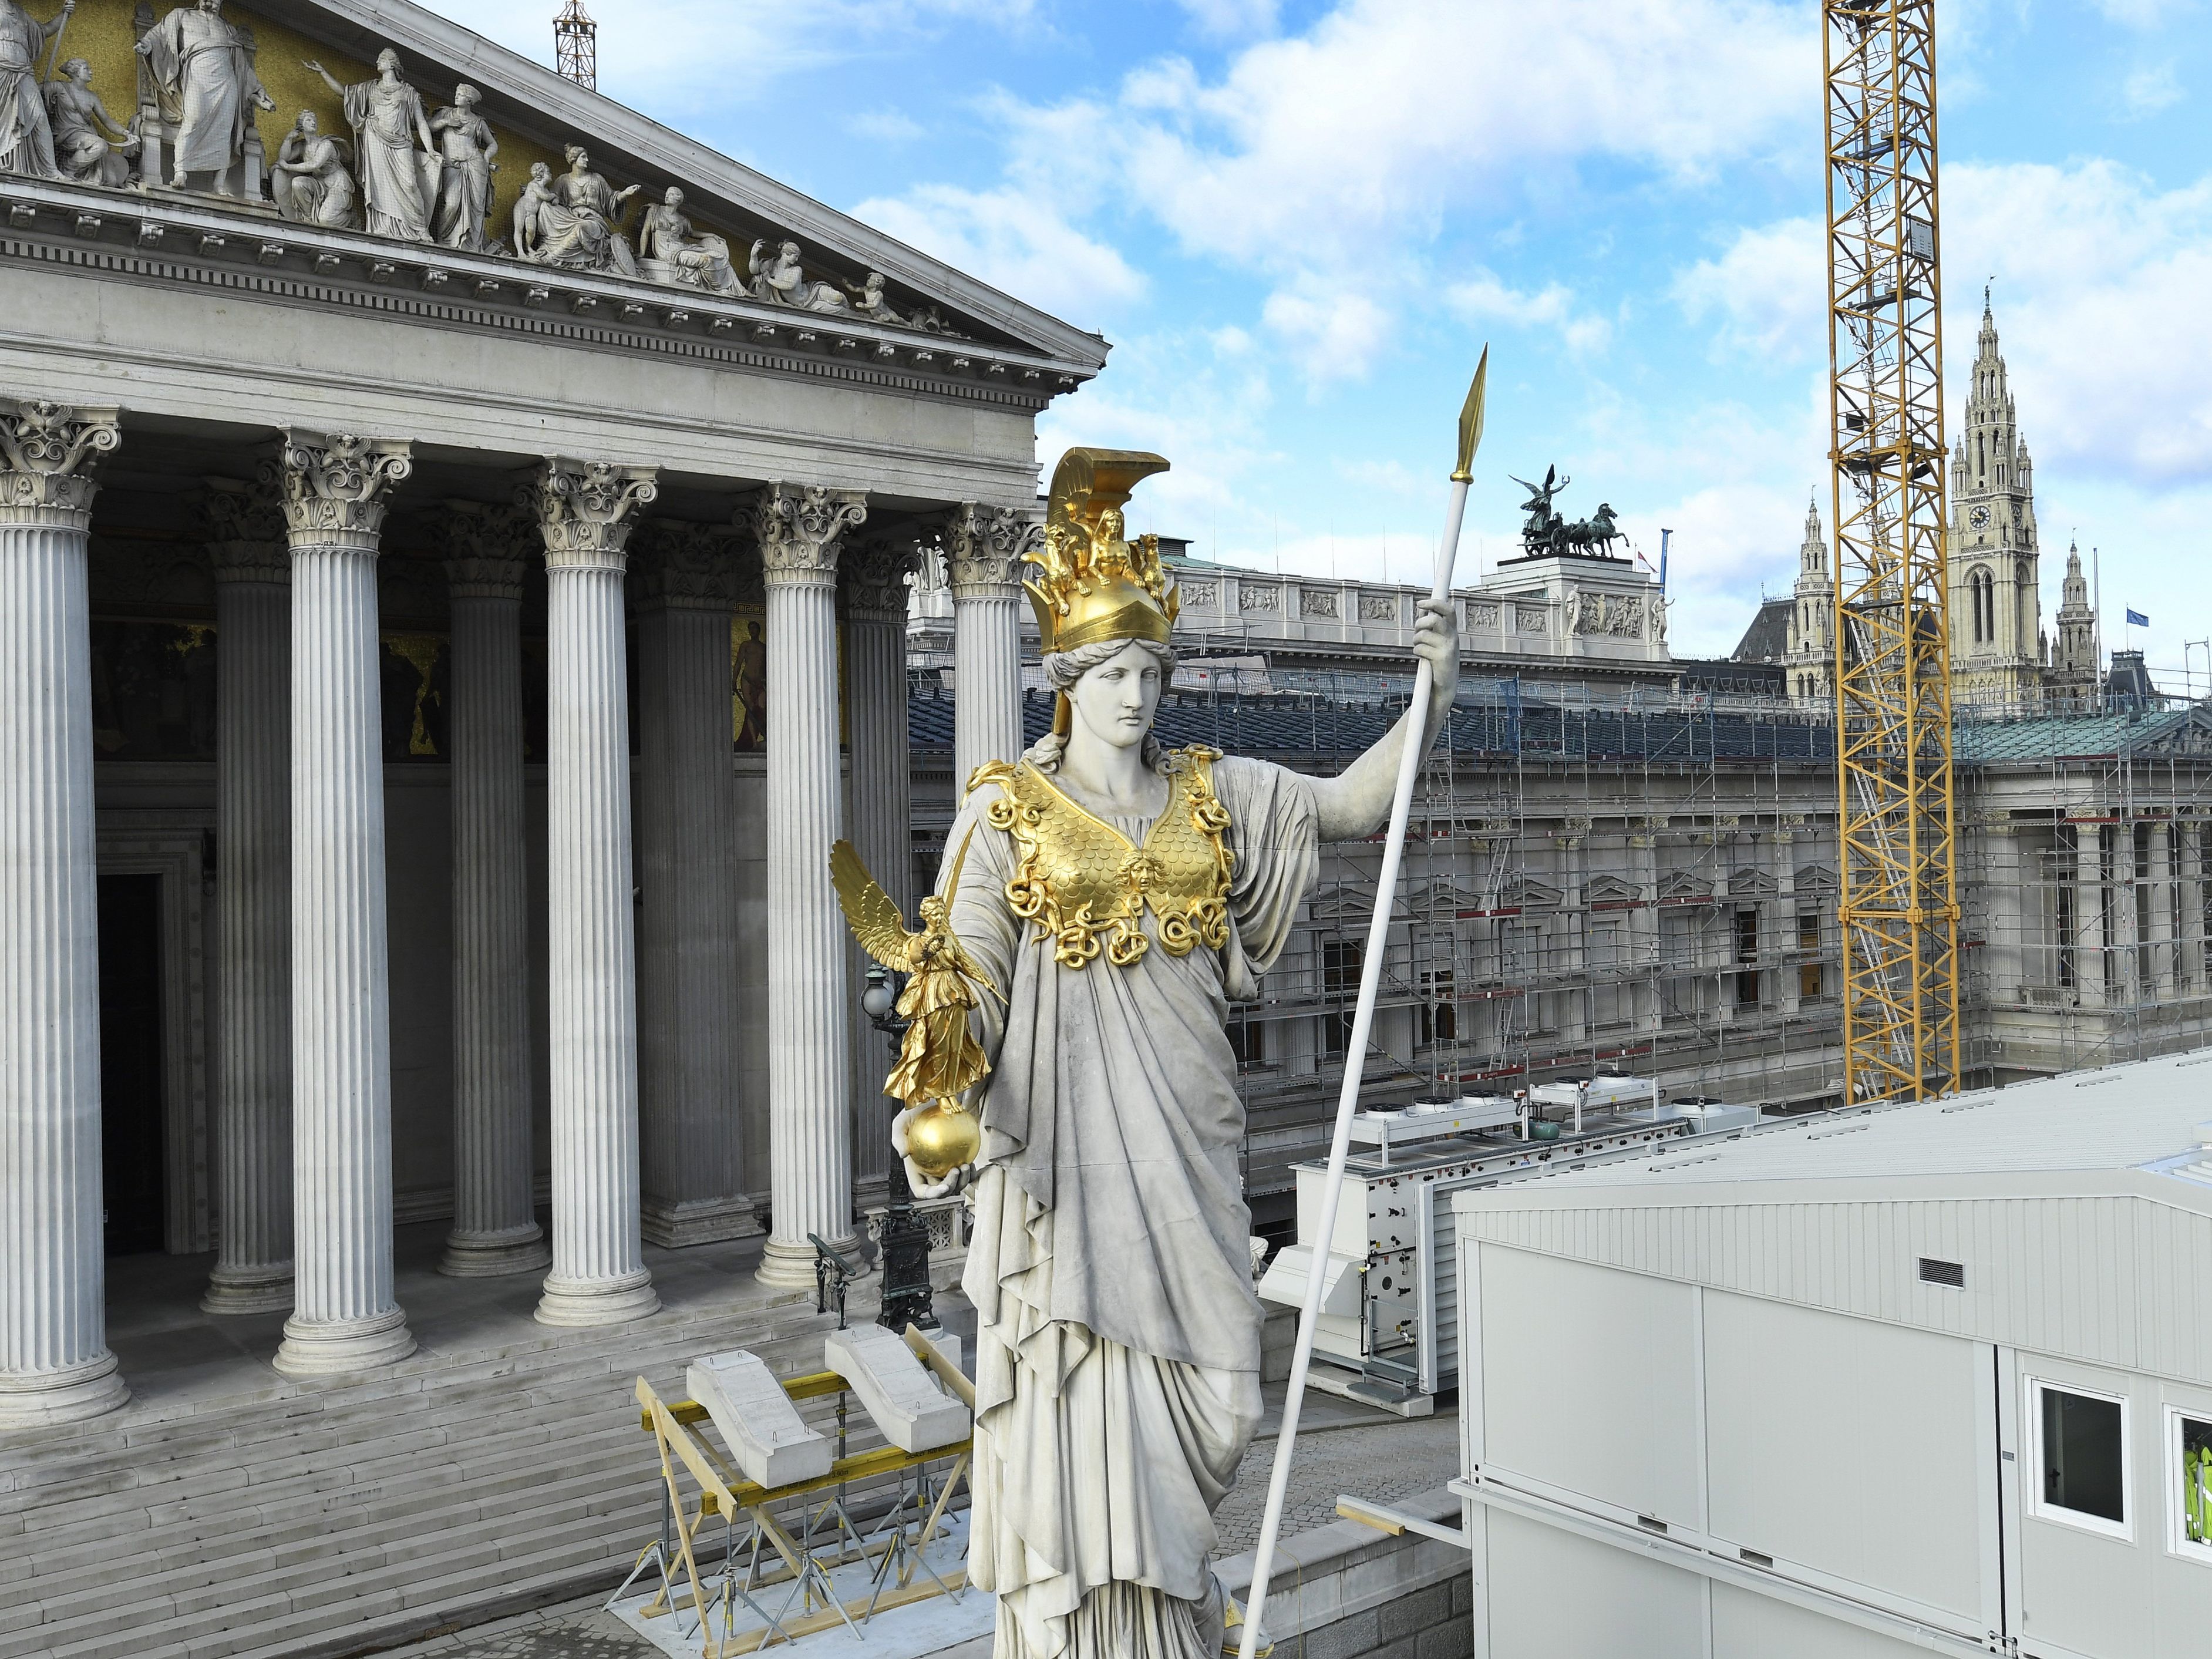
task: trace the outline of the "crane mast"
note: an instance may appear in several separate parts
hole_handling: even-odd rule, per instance
[[[1942,386],[1934,0],[1823,0],[1830,315],[1832,520],[1835,528],[1836,664],[1845,1099],[1925,1099],[1960,1086],[1959,929],[1945,570],[1945,445]]]

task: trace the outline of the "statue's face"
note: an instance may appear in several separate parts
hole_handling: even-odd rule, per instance
[[[302,133],[312,137],[319,132],[319,121],[313,111],[302,111],[299,118],[298,125]]]
[[[672,209],[679,209],[684,199],[681,188],[672,186],[665,191],[664,199],[666,205]]]
[[[587,171],[590,159],[587,153],[579,150],[573,159],[572,165],[572,171],[580,173]]]
[[[1076,725],[1088,734],[1115,748],[1127,748],[1140,743],[1151,730],[1162,690],[1162,669],[1158,659],[1141,643],[1131,641],[1115,655],[1088,671],[1067,691]]]

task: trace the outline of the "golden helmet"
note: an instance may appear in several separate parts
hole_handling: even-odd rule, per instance
[[[1160,564],[1158,536],[1147,533],[1133,544],[1126,538],[1122,509],[1137,482],[1169,469],[1170,462],[1153,453],[1079,447],[1066,452],[1054,473],[1038,579],[1024,584],[1037,617],[1043,652],[1060,653],[1104,640],[1146,640],[1165,645],[1179,611],[1179,596]]]

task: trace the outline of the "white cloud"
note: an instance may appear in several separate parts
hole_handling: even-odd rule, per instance
[[[1824,228],[1820,221],[1805,216],[1738,230],[1718,258],[1703,260],[1676,274],[1671,295],[1692,323],[1718,319],[1717,341],[1730,350],[1765,359],[1790,361],[1820,355],[1825,349],[1826,285]]]
[[[1278,0],[1176,0],[1202,33],[1217,38],[1239,38],[1270,32],[1276,25],[1279,11]]]
[[[1610,343],[1612,329],[1608,319],[1593,313],[1576,312],[1573,293],[1555,281],[1533,294],[1510,289],[1491,272],[1479,270],[1473,276],[1448,287],[1445,297],[1453,311],[1473,323],[1494,320],[1524,328],[1554,328],[1570,351],[1580,355],[1601,351]]]
[[[2185,94],[2172,62],[2166,62],[2137,69],[2127,76],[2122,87],[2123,98],[2130,113],[2139,118],[2153,115],[2179,101]]]
[[[1146,281],[1116,251],[1076,229],[1049,199],[1010,186],[979,191],[944,185],[924,185],[899,198],[866,200],[853,210],[855,216],[925,252],[1079,326],[1096,328],[1104,313],[1141,295]]]
[[[1954,166],[1944,175],[1945,249],[1954,277],[1948,342],[1954,381],[1974,348],[1963,273],[1994,273],[1997,319],[2022,422],[2037,460],[2127,477],[2154,490],[2212,483],[2212,336],[2198,325],[2205,294],[2212,291],[2212,176],[2171,191],[2110,161],[2093,160],[2062,167],[2039,164]]]
[[[2146,30],[2160,27],[2172,18],[2195,9],[2194,0],[2093,0],[2096,9],[2109,20],[2126,27]]]
[[[1370,295],[1338,286],[1316,273],[1302,273],[1267,297],[1261,311],[1264,323],[1285,341],[1315,386],[1363,374],[1389,337],[1392,315]]]
[[[781,0],[771,6],[701,5],[695,0],[629,0],[617,9],[600,8],[599,45],[599,85],[611,94],[639,107],[685,105],[710,95],[717,107],[766,101],[771,82],[786,73],[904,48],[955,23],[975,22],[1013,31],[1030,27],[1038,10],[1037,0],[910,0],[894,7],[872,0]],[[552,6],[544,0],[475,0],[465,10],[466,26],[547,65],[553,62]]]
[[[1346,0],[1301,34],[1248,46],[1214,78],[1180,58],[1164,58],[1130,72],[1115,95],[1044,106],[1001,104],[1012,131],[1012,171],[1049,162],[1087,191],[1158,220],[1187,254],[1261,274],[1275,288],[1266,313],[1313,371],[1334,376],[1363,373],[1401,314],[1424,306],[1434,289],[1421,257],[1452,212],[1517,202],[1534,179],[1592,160],[1614,161],[1673,181],[1704,179],[1728,162],[1797,142],[1808,74],[1818,72],[1816,15],[1782,0],[1563,0],[1547,7],[1437,5],[1431,0]],[[1553,320],[1578,349],[1602,346],[1608,326],[1597,317]],[[1474,301],[1532,303],[1502,289]]]
[[[923,125],[898,108],[887,106],[854,117],[850,125],[854,132],[889,143],[906,143],[924,136],[927,131]]]

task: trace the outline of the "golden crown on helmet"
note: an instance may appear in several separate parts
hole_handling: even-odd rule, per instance
[[[1144,640],[1166,645],[1180,607],[1179,592],[1169,583],[1160,562],[1158,536],[1147,533],[1133,543],[1125,538],[1122,507],[1140,480],[1169,469],[1169,461],[1153,453],[1079,447],[1066,452],[1054,474],[1038,579],[1024,584],[1037,617],[1043,653],[1062,653],[1103,640]]]

